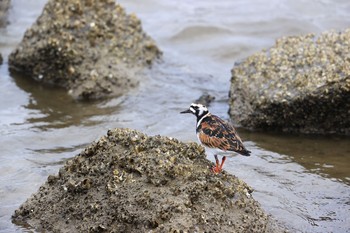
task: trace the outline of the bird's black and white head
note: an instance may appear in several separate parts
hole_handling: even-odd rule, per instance
[[[192,103],[190,107],[186,110],[179,113],[191,113],[197,117],[197,121],[199,120],[209,113],[209,112],[206,106],[205,106],[201,104]]]

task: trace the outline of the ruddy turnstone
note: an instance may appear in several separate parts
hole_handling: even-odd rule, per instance
[[[201,104],[195,104],[193,103],[188,110],[183,111],[180,113],[190,113],[194,114],[197,118],[197,122],[196,129],[197,136],[201,144],[205,146],[206,148],[217,149],[221,152],[229,152],[233,151],[245,156],[250,156],[250,151],[246,149],[242,142],[242,141],[235,129],[232,125],[215,115],[211,114],[205,106]],[[215,155],[216,165],[211,169],[215,173],[220,173],[226,159],[226,155],[224,155],[220,164],[216,153]]]

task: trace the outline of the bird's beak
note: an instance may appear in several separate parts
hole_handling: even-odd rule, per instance
[[[181,113],[182,114],[187,113],[191,113],[193,112],[189,109],[186,110],[179,113]]]

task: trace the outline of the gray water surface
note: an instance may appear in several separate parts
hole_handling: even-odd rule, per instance
[[[10,25],[0,30],[0,50],[4,57],[4,63],[0,68],[0,232],[24,232],[26,229],[11,224],[11,213],[41,186],[49,174],[56,174],[66,159],[75,155],[88,144],[106,134],[107,130],[116,127],[127,127],[136,129],[151,135],[157,134],[174,137],[184,141],[196,141],[194,117],[177,114],[205,92],[217,97],[209,110],[227,120],[227,103],[231,68],[234,63],[255,52],[273,45],[275,40],[282,36],[321,32],[329,29],[340,30],[350,27],[350,1],[315,0],[311,1],[299,0],[294,1],[280,0],[264,1],[260,0],[242,1],[223,0],[215,1],[204,0],[198,1],[177,0],[173,1],[148,0],[120,1],[129,13],[134,12],[142,20],[144,30],[155,39],[164,53],[164,63],[155,65],[137,89],[122,97],[91,103],[75,102],[63,90],[40,85],[24,77],[8,73],[7,56],[22,38],[24,31],[35,21],[46,1],[12,0],[13,7],[10,13]],[[256,190],[253,195],[267,212],[292,232],[350,232],[350,139],[345,137],[308,136],[250,132],[239,128],[240,135],[253,155],[249,157],[234,156],[226,161],[225,169],[245,181]]]

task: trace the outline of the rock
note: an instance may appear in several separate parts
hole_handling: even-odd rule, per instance
[[[245,127],[256,129],[281,130],[287,132],[328,134],[350,134],[350,45],[350,29],[340,33],[336,32],[326,32],[318,36],[312,35],[288,37],[277,40],[275,46],[266,51],[259,52],[249,57],[240,64],[236,64],[232,70],[232,74],[230,94],[230,115],[236,122]]]
[[[6,26],[8,23],[7,18],[8,14],[8,11],[10,7],[10,0],[0,0],[0,28]]]
[[[208,107],[212,102],[213,101],[215,100],[215,96],[213,96],[209,94],[205,93],[206,94],[202,94],[198,99],[193,102],[196,103],[204,105]]]
[[[22,41],[10,55],[9,60],[10,69],[26,73],[36,80],[45,83],[54,84],[66,88],[75,98],[94,99],[109,96],[117,96],[123,94],[138,84],[140,78],[137,72],[141,68],[149,66],[161,53],[152,39],[143,32],[140,20],[133,14],[127,15],[122,7],[113,0],[100,1],[96,0],[49,0],[45,6],[42,14],[31,28],[27,30]]]
[[[27,224],[39,231],[62,232],[93,232],[97,231],[118,232],[279,232],[270,227],[272,223],[260,206],[250,195],[252,191],[248,185],[234,176],[224,172],[219,175],[213,175],[209,168],[214,165],[205,158],[204,148],[195,143],[184,144],[175,139],[158,136],[150,137],[137,131],[126,129],[108,130],[108,134],[90,145],[78,155],[67,161],[56,176],[49,176],[47,182],[14,213],[13,218],[14,223]]]

